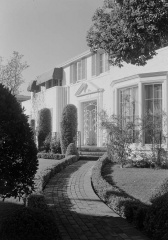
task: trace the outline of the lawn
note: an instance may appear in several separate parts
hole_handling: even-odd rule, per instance
[[[109,164],[104,167],[104,168],[102,172],[103,177],[111,184],[115,184],[118,187],[123,190],[129,195],[145,203],[150,203],[149,199],[156,188],[161,185],[161,184],[165,178],[168,178],[168,170],[159,169],[155,170],[156,169],[142,168],[121,168],[120,165],[113,165]]]

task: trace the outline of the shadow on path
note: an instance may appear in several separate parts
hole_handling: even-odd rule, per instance
[[[92,189],[90,179],[92,167],[94,166],[95,162],[91,161],[79,161],[69,166],[60,173],[59,173],[52,178],[44,191],[45,197],[56,218],[57,223],[61,236],[63,240],[92,240],[96,239],[117,240],[144,240],[149,238],[144,236],[123,219],[121,218],[104,204],[97,196]]]

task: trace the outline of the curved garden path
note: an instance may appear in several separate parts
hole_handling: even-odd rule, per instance
[[[104,204],[97,196],[94,192],[92,188],[90,179],[92,167],[94,166],[95,162],[93,161],[85,161],[81,160],[69,166],[61,172],[56,175],[51,179],[44,192],[47,202],[51,208],[53,212],[56,217],[57,222],[60,233],[63,240],[97,240],[101,239],[112,240],[147,240],[148,238],[144,237],[141,233],[128,224],[125,220],[121,218]]]

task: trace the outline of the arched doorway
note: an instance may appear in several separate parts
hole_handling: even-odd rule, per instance
[[[92,101],[84,103],[84,109],[83,107],[84,113],[84,145],[95,146],[97,145],[97,101]]]

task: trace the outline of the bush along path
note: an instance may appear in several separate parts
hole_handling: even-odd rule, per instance
[[[121,240],[147,240],[148,238],[144,236],[138,231],[131,226],[126,220],[120,217],[112,210],[103,203],[97,196],[94,192],[91,185],[91,180],[90,180],[92,169],[95,163],[94,161],[86,161],[82,160],[74,163],[59,173],[56,174],[49,182],[46,187],[44,191],[45,198],[49,206],[53,212],[55,216],[59,230],[61,236],[63,240],[75,240],[79,239],[84,240],[104,239]]]

